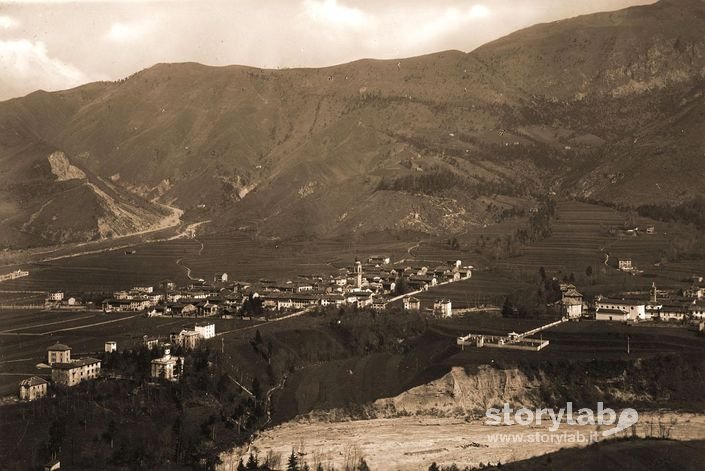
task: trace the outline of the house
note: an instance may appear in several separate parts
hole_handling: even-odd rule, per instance
[[[629,272],[634,270],[634,268],[632,264],[632,260],[628,258],[619,258],[618,261],[618,269],[621,271]]]
[[[105,312],[124,312],[132,310],[132,305],[133,301],[128,299],[107,299],[102,302],[102,310]]]
[[[699,303],[693,303],[688,307],[689,313],[690,318],[700,320],[705,319],[705,304]]]
[[[151,362],[151,377],[155,379],[164,379],[172,381],[177,380],[183,372],[183,358],[178,356],[171,356],[169,348],[166,348],[163,357],[154,359]]]
[[[701,299],[705,298],[705,287],[695,284],[690,287],[685,289],[683,292],[684,296],[695,299]]]
[[[444,298],[434,302],[433,310],[434,314],[443,317],[452,317],[452,304],[450,300]]]
[[[35,376],[22,380],[19,384],[19,399],[27,401],[31,401],[45,397],[47,394],[48,382],[42,378]]]
[[[47,297],[47,301],[56,302],[58,302],[63,301],[64,297],[64,292],[60,291],[55,291],[57,292],[50,292]]]
[[[345,304],[345,297],[340,294],[327,294],[320,297],[320,302],[321,306],[328,306],[330,305],[338,307]]]
[[[47,348],[48,354],[48,364],[51,365],[55,363],[67,363],[71,362],[71,348],[65,344],[61,344],[57,342],[57,343]]]
[[[372,256],[368,258],[368,263],[375,265],[387,265],[391,262],[390,257],[376,255],[378,256]]]
[[[372,299],[371,305],[371,309],[377,311],[383,311],[385,310],[387,306],[387,302],[388,302],[386,298],[382,296],[373,296]]]
[[[680,303],[676,301],[672,301],[665,303],[658,312],[658,319],[666,321],[681,321],[687,318],[690,312],[689,307],[686,303]]]
[[[563,314],[570,319],[579,319],[582,315],[583,295],[574,288],[569,288],[562,292],[562,301],[561,299]]]
[[[449,260],[446,262],[448,266],[452,268],[459,269],[462,265],[462,260]]]
[[[201,323],[195,325],[195,331],[200,334],[203,339],[209,339],[215,337],[215,323]]]
[[[194,349],[198,347],[202,338],[199,332],[184,329],[177,333],[172,333],[170,336],[170,341],[175,344],[181,346],[186,349]]]
[[[102,362],[98,359],[88,357],[81,359],[73,360],[68,363],[55,363],[52,367],[52,379],[54,383],[66,386],[73,386],[85,380],[94,379],[99,376]]]
[[[408,296],[403,299],[403,306],[404,310],[409,311],[420,311],[420,300],[417,298],[412,296]]]
[[[646,226],[646,233],[649,234],[655,234],[656,230],[655,227],[656,226],[651,224]]]
[[[104,345],[104,352],[109,353],[117,351],[117,342],[115,341],[106,341]]]
[[[158,347],[159,343],[159,339],[156,337],[152,337],[145,335],[143,338],[143,342],[146,347],[150,350],[154,349],[154,348]]]
[[[646,303],[640,300],[620,299],[600,298],[596,300],[595,305],[597,313],[607,310],[618,310],[627,313],[628,318],[629,320],[646,319]]]

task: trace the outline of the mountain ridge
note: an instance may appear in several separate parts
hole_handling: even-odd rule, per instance
[[[466,53],[452,50],[410,58],[387,60],[366,59],[322,68],[262,69],[245,66],[211,66],[195,63],[157,64],[116,82],[97,82],[61,92],[39,92],[0,103],[0,162],[10,171],[0,179],[0,220],[11,221],[12,237],[0,234],[3,245],[18,247],[97,236],[99,214],[85,224],[86,232],[38,240],[33,235],[44,233],[29,217],[57,191],[47,158],[62,151],[73,166],[109,182],[144,208],[153,200],[181,207],[187,220],[211,219],[214,230],[248,230],[265,237],[320,236],[382,230],[416,230],[456,234],[474,225],[493,223],[505,209],[528,210],[540,196],[556,191],[561,197],[585,197],[626,205],[676,202],[703,194],[705,138],[697,131],[705,126],[705,39],[696,33],[705,29],[705,3],[698,0],[663,0],[654,4],[573,18],[523,29]]]

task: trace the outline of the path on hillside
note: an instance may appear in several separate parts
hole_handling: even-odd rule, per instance
[[[60,329],[39,333],[28,333],[5,331],[0,332],[0,336],[41,336],[52,335],[56,333],[71,331],[119,322],[135,318],[136,317],[145,315],[142,313],[138,313],[133,315],[94,323]],[[28,329],[32,329],[40,326],[31,326],[24,328]],[[50,322],[46,325],[52,324]],[[18,330],[17,328],[12,330]]]
[[[221,332],[216,334],[216,337],[221,336],[232,333],[241,332],[254,329],[274,323],[293,318],[298,317],[311,311],[312,307],[305,308],[307,309],[299,311],[280,317],[276,318],[256,324],[244,327],[233,329],[226,331]]]
[[[20,327],[18,328],[10,329],[2,331],[2,333],[9,333],[18,331],[23,330],[31,329],[48,326],[48,325],[52,325],[65,323],[72,322],[95,317],[95,313],[90,315],[82,317],[67,319],[58,321],[48,322],[40,324]]]

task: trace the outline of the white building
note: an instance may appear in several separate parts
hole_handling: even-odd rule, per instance
[[[434,302],[433,310],[434,314],[438,315],[442,317],[452,317],[452,304],[450,300],[443,298],[445,299],[438,300]]]
[[[117,351],[117,342],[113,341],[106,341],[104,345],[104,352],[108,353]]]
[[[54,302],[58,302],[63,301],[65,295],[64,292],[60,291],[55,291],[57,292],[50,292],[48,295],[47,300]]]
[[[619,259],[618,260],[618,266],[619,270],[623,271],[628,272],[633,270],[632,260],[628,258],[621,258]]]
[[[215,337],[215,323],[202,323],[195,325],[195,331],[200,334],[203,339],[209,339]]]
[[[71,363],[71,348],[64,344],[57,343],[47,348],[48,354],[48,364],[51,365],[55,363]]]
[[[171,356],[170,349],[166,348],[163,357],[151,360],[151,377],[155,379],[177,380],[181,375],[183,371],[183,358],[178,356]]]
[[[85,380],[94,379],[99,376],[101,368],[101,361],[97,359],[88,357],[89,358],[75,359],[68,363],[56,363],[52,365],[52,379],[54,383],[66,386],[73,386]]]
[[[612,299],[608,298],[601,298],[596,301],[595,305],[597,315],[602,311],[620,311],[626,313],[628,320],[644,320],[647,318],[646,311],[646,302],[638,300]],[[597,316],[596,319],[600,320]]]

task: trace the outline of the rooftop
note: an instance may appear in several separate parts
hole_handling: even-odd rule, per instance
[[[48,384],[48,381],[47,381],[42,378],[36,376],[32,376],[32,377],[25,379],[20,382],[20,386],[27,387],[35,386],[44,384]]]
[[[67,351],[72,349],[68,346],[64,344],[58,343],[55,344],[47,348],[48,351]]]

